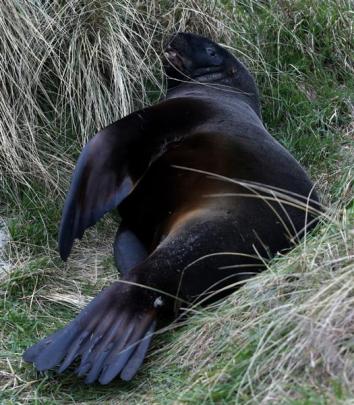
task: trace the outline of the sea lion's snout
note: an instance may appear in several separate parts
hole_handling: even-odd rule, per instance
[[[190,58],[188,58],[188,50],[189,46],[188,43],[188,39],[186,38],[186,34],[179,32],[174,34],[169,38],[164,47],[164,55],[168,64],[171,65],[178,70],[183,72],[187,71],[190,66],[191,62]]]
[[[164,55],[168,63],[178,70],[183,71],[185,70],[185,62],[183,57],[175,50],[172,47],[168,46],[165,50]]]

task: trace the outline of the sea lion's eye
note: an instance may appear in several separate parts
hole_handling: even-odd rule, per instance
[[[212,48],[206,48],[206,51],[209,56],[214,57],[216,54],[215,50]]]

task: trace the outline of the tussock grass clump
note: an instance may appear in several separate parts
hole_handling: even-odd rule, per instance
[[[58,0],[36,2],[13,0],[0,6],[0,216],[4,217],[11,240],[6,247],[6,266],[0,265],[0,402],[41,403],[58,401],[130,403],[264,403],[323,404],[350,400],[353,396],[351,382],[353,378],[353,206],[352,199],[354,69],[353,62],[353,4],[350,0],[216,1],[141,2],[131,0],[107,1]],[[118,276],[111,258],[111,243],[118,220],[112,215],[87,232],[82,242],[76,244],[69,263],[64,265],[59,259],[56,250],[57,231],[63,200],[74,164],[82,146],[97,130],[132,111],[158,99],[164,91],[161,55],[163,40],[174,30],[189,30],[210,36],[232,50],[254,72],[261,91],[264,121],[270,132],[295,155],[310,172],[322,194],[322,201],[327,207],[327,219],[289,255],[276,258],[262,275],[250,281],[227,300],[209,309],[192,308],[195,315],[156,337],[151,359],[131,384],[115,382],[109,387],[86,386],[70,374],[39,376],[21,360],[22,351],[34,341],[70,321],[82,306]]]
[[[54,1],[37,3],[17,1],[3,3],[0,13],[1,56],[0,79],[3,84],[3,91],[0,98],[1,125],[0,130],[0,164],[2,171],[2,186],[24,183],[28,185],[35,178],[49,188],[58,186],[58,177],[63,175],[63,171],[71,168],[70,156],[77,153],[77,149],[98,129],[128,113],[140,102],[146,102],[146,85],[150,82],[158,89],[160,84],[155,78],[152,67],[157,61],[155,48],[151,44],[151,32],[145,16],[128,2],[113,2],[105,1],[88,3],[78,0],[66,2]]]

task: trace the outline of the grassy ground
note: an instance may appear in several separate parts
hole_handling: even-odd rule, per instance
[[[131,1],[84,2],[79,0],[40,2],[14,0],[0,5],[0,24],[0,216],[5,219],[11,239],[6,251],[9,268],[0,268],[0,403],[167,403],[307,404],[350,403],[354,400],[354,263],[354,206],[352,198],[354,114],[353,3],[348,0],[223,1],[219,3],[194,1],[151,3],[147,6]],[[118,276],[111,258],[111,242],[118,221],[114,215],[109,216],[76,245],[71,259],[66,266],[57,258],[56,241],[60,212],[74,162],[82,145],[96,130],[133,110],[156,100],[163,91],[160,58],[161,44],[167,33],[177,29],[186,29],[209,35],[231,48],[255,73],[262,95],[263,117],[268,130],[301,161],[316,182],[328,211],[322,224],[287,256],[275,258],[268,270],[224,301],[207,310],[193,309],[194,314],[183,324],[174,325],[156,337],[149,359],[134,381],[128,384],[118,380],[107,387],[85,386],[71,374],[38,376],[31,367],[22,362],[21,354],[26,347],[71,319],[102,287]]]

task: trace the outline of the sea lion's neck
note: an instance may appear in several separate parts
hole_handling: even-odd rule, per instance
[[[218,94],[228,99],[235,98],[242,101],[250,106],[261,119],[261,113],[258,93],[248,93],[238,89],[230,78],[225,75],[221,76],[223,72],[214,72],[209,74],[211,80],[206,80],[206,76],[203,80],[184,82],[174,80],[173,83],[168,82],[168,88],[166,98],[185,97],[185,96],[192,97],[196,97],[205,96],[206,93],[213,97]]]

